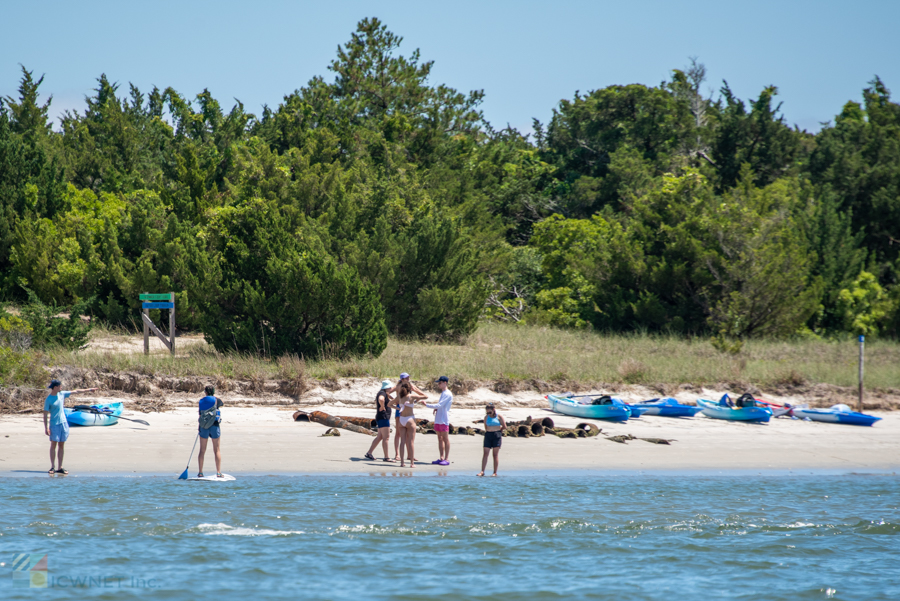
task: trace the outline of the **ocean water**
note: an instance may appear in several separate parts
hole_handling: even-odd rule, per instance
[[[829,599],[900,599],[900,477],[889,475],[668,475],[511,473],[493,479],[423,472],[415,474],[392,472],[360,476],[255,476],[228,483],[188,483],[161,476],[0,477],[0,599],[319,599],[360,601],[366,599]],[[47,555],[47,590],[23,589],[13,575],[13,557],[19,554]]]

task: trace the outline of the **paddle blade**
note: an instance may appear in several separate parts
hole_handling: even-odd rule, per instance
[[[189,479],[188,478],[188,469],[187,467],[181,475],[180,475],[178,479],[185,480]]]
[[[148,426],[150,425],[147,421],[141,420],[130,420],[132,421],[136,423],[137,423]]]

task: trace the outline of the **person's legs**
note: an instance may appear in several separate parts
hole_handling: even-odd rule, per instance
[[[379,428],[377,434],[375,438],[371,444],[369,449],[366,454],[366,456],[372,455],[372,453],[380,441],[381,443],[383,439],[383,428]],[[387,455],[386,451],[384,455]]]
[[[385,461],[389,459],[389,451],[390,427],[379,428],[379,433],[380,433],[384,457]]]
[[[443,447],[441,450],[441,458],[446,461],[449,461],[450,441],[449,436],[449,432],[440,432],[440,438],[443,442]]]
[[[414,443],[416,432],[416,427],[415,420],[410,420],[406,427],[408,431],[407,432],[407,438],[408,452],[410,459],[410,467],[415,467]]]
[[[401,426],[399,417],[395,417],[395,433],[394,442],[395,460],[399,459],[399,447],[401,436]]]
[[[476,475],[478,476],[484,476],[484,471],[486,467],[489,453],[490,453],[490,448],[484,446],[483,451],[483,456],[481,468],[481,472]]]
[[[201,477],[203,474],[203,466],[205,453],[207,446],[208,442],[208,438],[200,436],[200,445],[198,457],[198,477]]]
[[[57,451],[57,470],[63,470],[64,448],[65,442],[58,442]]]
[[[493,467],[494,469],[493,476],[497,476],[497,474],[499,463],[499,455],[500,447],[495,447],[492,449],[493,455]]]
[[[54,441],[51,441],[50,446],[50,453],[51,467],[50,472],[54,472],[56,468],[56,461],[57,447],[58,443]]]
[[[402,427],[398,429],[397,437],[399,438],[399,459],[401,463],[401,467],[405,467],[406,438],[406,427]]]
[[[217,475],[221,473],[221,454],[220,437],[212,438],[212,442],[215,460]]]

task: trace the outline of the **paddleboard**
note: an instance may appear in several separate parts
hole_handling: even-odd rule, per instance
[[[227,474],[223,474],[221,478],[220,478],[215,475],[188,478],[187,481],[198,481],[217,482],[234,481],[237,479],[232,476]]]

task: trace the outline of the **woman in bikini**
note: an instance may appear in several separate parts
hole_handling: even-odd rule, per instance
[[[493,472],[492,477],[496,477],[499,463],[499,453],[502,442],[502,430],[506,428],[506,423],[504,418],[496,412],[495,405],[493,403],[486,405],[486,414],[484,420],[485,429],[482,465],[482,471],[477,476],[484,476],[489,454],[493,453]]]
[[[393,387],[387,390],[387,394],[398,394],[400,387],[404,383],[408,385],[412,391],[418,394],[425,394],[411,381],[409,373],[403,372],[400,376],[398,383]],[[396,406],[394,417],[395,421],[394,452],[394,461],[399,460],[399,449],[401,429],[400,420],[400,407]],[[414,462],[416,458],[411,458]]]
[[[398,389],[398,397],[390,404],[400,409],[399,427],[400,437],[400,455],[401,467],[405,467],[404,448],[410,460],[410,467],[414,467],[414,442],[416,431],[416,423],[414,413],[414,406],[417,401],[421,401],[427,399],[427,395],[417,393],[413,391],[411,385],[407,383],[401,383]]]

